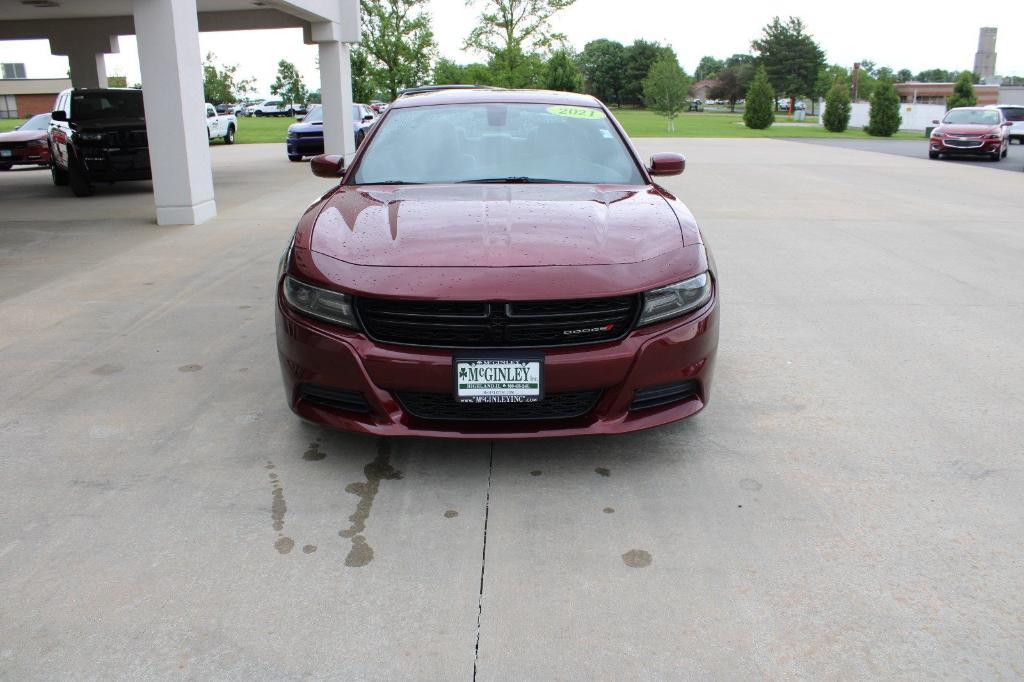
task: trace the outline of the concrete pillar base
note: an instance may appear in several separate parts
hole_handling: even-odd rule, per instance
[[[217,216],[217,209],[214,200],[209,200],[193,206],[156,206],[157,224],[161,226],[184,225],[199,225]]]

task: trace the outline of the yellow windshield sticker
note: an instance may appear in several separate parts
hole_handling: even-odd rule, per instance
[[[559,116],[584,119],[605,119],[604,115],[600,110],[583,107],[561,106],[553,106],[546,109],[550,113]]]

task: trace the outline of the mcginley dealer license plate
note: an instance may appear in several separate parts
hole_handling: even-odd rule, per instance
[[[538,357],[507,357],[474,358],[456,357],[454,361],[455,379],[455,396],[457,401],[478,403],[493,402],[507,403],[512,402],[539,402],[543,397],[542,358]]]

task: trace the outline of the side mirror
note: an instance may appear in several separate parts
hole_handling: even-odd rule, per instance
[[[362,123],[371,122],[374,120],[374,116],[369,115],[362,117]]]
[[[682,174],[685,168],[686,161],[684,156],[677,153],[656,153],[651,156],[649,172],[653,176],[673,176]]]
[[[938,120],[933,120],[932,123],[936,125],[939,125],[940,123],[940,121]]]
[[[1014,122],[1010,121],[1005,121],[1000,125],[1007,127],[1012,126]]]
[[[298,121],[302,121],[303,117],[304,119],[305,114],[302,114],[300,113],[295,115],[295,119]]]
[[[67,121],[67,113],[63,110],[57,110],[51,112],[51,121]]]
[[[344,174],[345,168],[343,156],[338,155],[323,154],[312,157],[310,164],[313,174],[319,177],[332,178],[340,177]]]

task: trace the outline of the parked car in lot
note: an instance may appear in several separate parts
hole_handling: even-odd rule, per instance
[[[1009,135],[1011,141],[1016,141],[1020,144],[1024,144],[1024,105],[995,105],[994,108],[999,109],[1005,120],[1010,122]]]
[[[322,105],[313,105],[308,113],[298,122],[289,126],[286,138],[286,149],[289,160],[297,162],[306,157],[324,153],[323,126],[323,114]],[[356,103],[352,105],[352,112],[356,149],[360,146],[368,131],[373,125],[376,118],[367,104]]]
[[[137,89],[108,88],[104,89],[68,89],[58,95],[54,111],[50,114],[49,140],[52,179],[55,185],[70,185],[74,194],[80,197],[89,196],[94,193],[93,183],[151,179],[151,172],[142,91]]]
[[[297,114],[306,112],[306,105],[297,103],[287,104],[280,100],[265,100],[250,107],[251,115],[259,117],[268,116],[293,116]]]
[[[398,98],[346,169],[341,156],[316,156],[310,164],[315,175],[341,178],[339,185],[304,211],[282,261],[277,282],[277,341],[288,405],[302,418],[345,430],[388,436],[418,435],[461,438],[520,438],[629,432],[680,420],[702,410],[708,400],[718,340],[718,286],[716,269],[691,211],[656,181],[682,172],[686,162],[680,154],[655,154],[645,165],[607,108],[591,96],[566,93],[480,89],[430,92]]]
[[[209,103],[206,104],[206,122],[209,140],[219,139],[223,140],[225,144],[234,144],[238,124],[236,116],[230,113],[221,114]]]
[[[10,170],[14,165],[32,165],[45,166],[49,165],[50,157],[48,142],[48,133],[50,113],[33,116],[10,132],[0,134],[0,171]]]
[[[994,161],[999,161],[1007,156],[1010,139],[1009,131],[1012,123],[1004,117],[1002,110],[995,108],[973,107],[962,107],[949,110],[941,121],[932,121],[937,127],[932,131],[929,142],[929,158],[936,159],[943,155],[965,155],[986,156]]]

